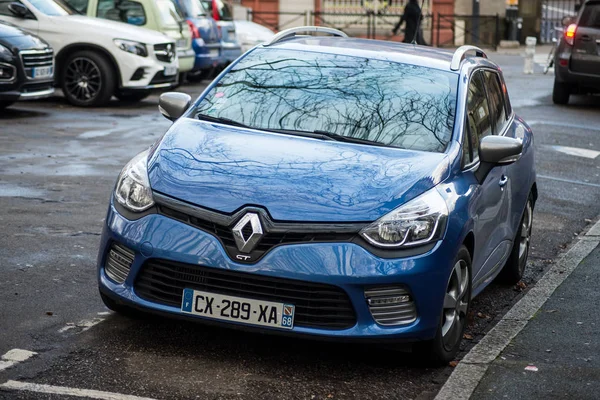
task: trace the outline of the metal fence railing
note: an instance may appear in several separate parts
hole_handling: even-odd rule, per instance
[[[368,12],[362,13],[320,12],[309,11],[303,12],[286,12],[256,11],[248,10],[247,19],[266,26],[276,31],[299,25],[314,25],[331,27],[342,30],[351,36],[378,39],[390,39],[392,35],[392,30],[402,16],[401,14],[375,13]],[[479,46],[496,48],[500,41],[504,36],[506,28],[505,19],[497,15],[478,16],[453,14],[449,15],[436,13],[424,15],[421,24],[421,28],[425,42],[431,45],[439,47],[454,47],[466,44],[474,44]]]

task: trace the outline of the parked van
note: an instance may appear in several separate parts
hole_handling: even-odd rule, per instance
[[[194,64],[194,52],[192,48],[192,34],[177,4],[170,0],[63,0],[79,12],[88,16],[111,20],[130,24],[161,32],[172,38],[176,44],[179,63],[179,71],[183,73],[193,70]]]

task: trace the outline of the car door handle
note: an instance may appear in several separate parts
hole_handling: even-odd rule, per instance
[[[508,177],[506,175],[502,175],[502,176],[499,181],[499,185],[500,187],[504,187],[507,183],[508,181]]]
[[[579,38],[583,41],[591,41],[591,37],[587,35],[583,35]]]

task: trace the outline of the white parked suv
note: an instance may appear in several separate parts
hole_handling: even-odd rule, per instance
[[[162,33],[118,22],[82,16],[60,0],[0,0],[0,20],[8,21],[41,37],[51,44],[56,54],[56,84],[61,87],[69,103],[80,106],[100,106],[107,103],[113,94],[121,100],[138,100],[144,97],[153,89],[175,87],[178,82],[178,63],[175,43],[168,37]]]

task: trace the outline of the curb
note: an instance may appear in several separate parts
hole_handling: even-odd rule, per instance
[[[474,346],[458,364],[435,398],[435,400],[458,399],[468,400],[485,374],[489,366],[500,354],[517,334],[526,326],[528,322],[543,305],[555,290],[600,243],[600,219],[585,235],[581,235],[569,251],[559,257],[555,265],[542,276],[538,281],[502,318],[484,337],[481,341]]]

